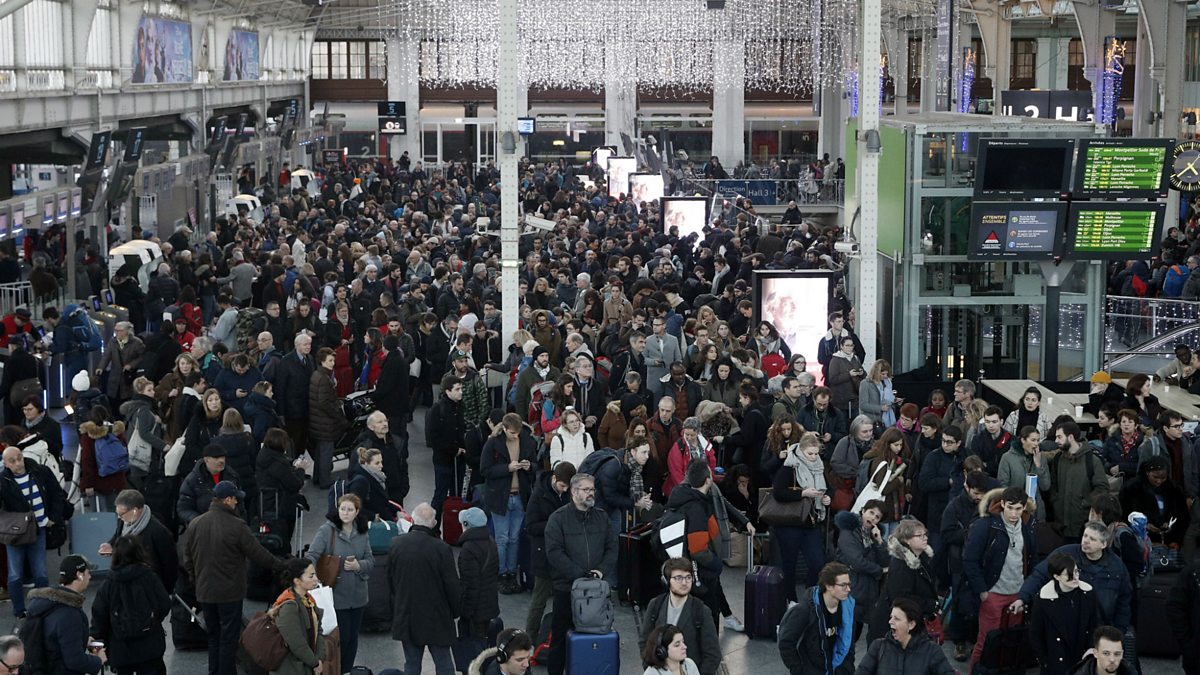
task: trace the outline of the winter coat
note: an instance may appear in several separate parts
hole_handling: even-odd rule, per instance
[[[240,375],[232,368],[223,369],[218,376],[213,386],[219,391],[221,399],[226,406],[232,407],[243,413],[245,403],[255,384],[265,379],[256,367],[251,366],[246,372]],[[238,397],[236,392],[240,389],[248,394],[244,397]]]
[[[125,366],[130,366],[130,371],[136,372],[142,360],[145,350],[145,345],[137,336],[130,336],[123,347],[114,339],[108,343],[107,348],[104,352],[97,367],[99,371],[109,370],[107,378],[102,388],[111,397],[119,399],[126,399],[133,395],[132,380],[127,381],[125,377]]]
[[[1183,663],[1200,663],[1200,561],[1194,561],[1178,575],[1167,601],[1167,616],[1176,640],[1183,648]]]
[[[507,515],[508,510],[508,500],[512,487],[512,480],[514,473],[509,471],[510,455],[507,447],[506,434],[500,433],[489,438],[482,448],[480,463],[480,471],[484,478],[484,504],[487,512],[501,516]],[[518,461],[529,461],[531,468],[516,471],[519,498],[522,505],[528,503],[532,488],[533,478],[537,455],[537,444],[531,435],[523,430],[518,439]]]
[[[545,530],[550,516],[561,507],[570,502],[570,494],[569,489],[560,494],[555,491],[551,484],[552,472],[543,472],[537,475],[530,499],[526,507],[524,525],[524,529],[530,538],[531,560],[531,572],[535,577],[546,578],[550,573],[545,551]]]
[[[270,506],[274,505],[279,518],[290,521],[294,518],[306,475],[303,469],[293,466],[291,460],[286,454],[264,446],[259,451],[255,462],[256,476],[260,493],[260,506],[270,512]]]
[[[340,399],[338,397],[334,380],[331,372],[322,367],[316,369],[310,377],[308,393],[309,399],[307,420],[310,436],[317,441],[336,442],[350,427],[350,423],[345,417]]]
[[[1121,473],[1128,477],[1136,475],[1140,457],[1140,448],[1145,440],[1144,434],[1139,430],[1135,430],[1134,435],[1135,440],[1130,447],[1128,452],[1124,451],[1121,432],[1118,431],[1105,439],[1103,450],[1103,457],[1106,470],[1110,469],[1114,466],[1118,466]]]
[[[971,592],[977,596],[990,591],[1000,578],[1010,546],[1009,535],[1002,517],[1004,502],[1000,499],[1003,489],[996,489],[988,492],[980,502],[978,508],[980,520],[970,528],[963,551],[963,567]],[[1021,529],[1023,542],[1021,575],[1025,577],[1036,562],[1036,545],[1033,531],[1032,520],[1035,507],[1031,499],[1027,501]]]
[[[226,458],[227,466],[231,467],[241,481],[239,487],[247,493],[248,497],[257,497],[258,486],[255,474],[255,463],[260,447],[249,433],[243,432],[235,433],[221,433],[214,439],[214,443],[222,447],[226,452]]]
[[[1069,539],[1079,537],[1087,521],[1093,496],[1108,492],[1107,480],[1102,461],[1088,447],[1083,447],[1074,455],[1062,451],[1050,460],[1050,478],[1052,485],[1051,500],[1055,522],[1061,523],[1063,527],[1062,534]],[[1091,480],[1088,479],[1087,468],[1084,462],[1089,462],[1093,464]]]
[[[165,633],[163,622],[169,615],[172,603],[160,577],[149,565],[131,564],[112,570],[97,593],[91,607],[91,635],[105,644],[110,668],[121,668],[149,662],[161,661],[166,650]],[[113,612],[117,609],[133,610],[132,615],[122,620]],[[139,631],[129,635],[130,630]]]
[[[577,579],[585,577],[591,570],[599,570],[608,578],[615,574],[618,553],[616,533],[612,531],[610,520],[605,512],[595,508],[580,510],[571,502],[552,513],[545,527],[545,548],[547,561],[551,568],[553,587],[556,592],[569,592],[572,583]]]
[[[315,605],[308,607],[294,597],[293,592],[289,588],[276,602],[274,606],[277,612],[275,621],[280,633],[288,647],[288,652],[279,668],[271,671],[272,675],[310,675],[319,662],[326,658],[325,649],[325,641],[320,633],[320,626],[323,610]]]
[[[807,431],[818,433],[822,441],[822,458],[828,460],[843,437],[847,436],[849,423],[844,408],[840,410],[833,408],[831,403],[824,411],[818,411],[814,404],[810,403],[799,411],[797,421]],[[823,437],[827,432],[831,437],[828,442],[824,441]]]
[[[994,438],[984,429],[976,432],[966,444],[966,450],[963,454],[963,458],[974,455],[979,457],[984,463],[984,471],[990,476],[996,476],[1004,454],[1008,451],[1010,445],[1015,446],[1020,450],[1019,441],[1014,441],[1015,432],[1008,432],[1002,428],[998,436]]]
[[[879,598],[872,610],[869,619],[868,641],[872,642],[887,633],[892,603],[897,598],[906,597],[916,602],[925,618],[933,618],[937,609],[937,595],[931,558],[923,552],[913,567],[909,566],[908,559],[903,553],[901,547],[907,546],[893,537],[888,540],[887,546],[890,557],[888,564],[889,571],[882,586]]]
[[[147,526],[134,536],[141,544],[148,557],[147,563],[162,581],[164,588],[174,590],[180,567],[176,542],[172,532],[152,512]],[[113,534],[107,543],[115,546],[116,540],[121,537],[122,523],[118,522]]]
[[[410,489],[408,460],[409,456],[407,438],[403,441],[389,431],[388,438],[382,439],[368,428],[353,443],[352,448],[364,447],[380,450],[383,464],[382,470],[386,478],[387,498],[402,504]],[[350,452],[350,469],[358,466],[357,452]]]
[[[625,444],[625,435],[627,431],[627,424],[621,409],[619,401],[611,401],[607,404],[605,413],[599,423],[597,440],[599,448],[623,449]]]
[[[411,417],[409,402],[409,367],[416,351],[407,335],[402,339],[408,342],[410,348],[403,353],[399,351],[391,352],[384,358],[373,396],[377,409],[383,412],[393,424],[398,426],[408,421]]]
[[[830,627],[826,625],[827,617],[819,587],[813,587],[799,596],[799,601],[786,611],[779,626],[777,641],[781,658],[790,675],[848,675],[854,672],[854,649],[853,638],[856,609],[856,600],[852,597],[839,604],[839,625],[835,627],[837,634],[833,654],[827,651],[826,634]]]
[[[950,664],[940,646],[931,640],[918,623],[918,631],[911,636],[908,646],[904,648],[891,636],[878,639],[871,642],[866,654],[855,671],[855,675],[954,675],[956,671]]]
[[[940,533],[942,540],[942,548],[945,556],[949,563],[949,570],[955,578],[962,573],[962,552],[966,544],[967,537],[972,524],[980,517],[978,504],[971,499],[969,493],[965,489],[950,501],[942,516]]]
[[[339,572],[333,590],[334,607],[339,610],[365,607],[368,603],[368,581],[373,571],[375,561],[369,541],[367,520],[360,514],[348,535],[335,511],[327,515],[327,520],[323,523],[314,537],[305,557],[314,563],[323,555],[328,554],[339,558]],[[344,561],[348,556],[355,556],[361,568],[357,572],[345,570]]]
[[[1036,467],[1032,456],[1025,453],[1021,445],[1017,443],[1001,456],[997,478],[1002,487],[1018,487],[1025,488],[1027,475],[1037,475],[1038,494],[1034,496],[1037,505],[1036,510],[1039,520],[1045,520],[1046,514],[1046,506],[1043,493],[1049,494],[1053,485],[1053,481],[1049,468],[1050,460],[1043,454],[1041,467]]]
[[[1148,523],[1165,531],[1164,543],[1183,545],[1185,533],[1191,521],[1187,499],[1182,489],[1173,480],[1168,479],[1156,488],[1152,487],[1146,476],[1146,464],[1139,468],[1137,477],[1126,482],[1120,492],[1120,499],[1123,513],[1141,512],[1146,516]],[[1168,522],[1173,519],[1177,522],[1168,530]],[[1183,451],[1189,451],[1186,443]]]
[[[79,450],[80,474],[80,487],[86,490],[90,488],[101,495],[113,495],[128,487],[127,478],[128,471],[119,471],[108,476],[100,476],[95,444],[111,432],[124,447],[127,443],[124,423],[119,421],[110,425],[97,425],[89,421],[80,425]]]
[[[222,414],[212,417],[207,415],[202,401],[197,401],[193,414],[184,434],[185,450],[180,464],[185,466],[199,460],[203,455],[204,448],[218,438],[222,424]]]
[[[856,602],[855,609],[855,620],[862,622],[879,597],[881,584],[884,577],[883,569],[890,563],[885,544],[876,542],[863,532],[861,519],[859,515],[849,511],[843,511],[836,514],[834,522],[839,531],[835,559],[850,568],[852,595]]]
[[[457,460],[459,448],[463,447],[466,427],[463,417],[461,403],[453,401],[444,392],[428,413],[426,421],[433,423],[433,430],[427,429],[427,436],[432,440],[433,460],[434,465],[453,466]]]
[[[582,425],[577,433],[572,434],[564,427],[560,427],[551,440],[550,445],[550,464],[552,469],[561,462],[566,461],[578,468],[586,457],[593,452],[596,448],[591,436]]]
[[[135,432],[152,447],[152,456],[157,456],[163,452],[165,447],[163,426],[155,412],[155,401],[145,396],[136,393],[131,399],[120,406],[119,411],[122,416],[127,422],[126,426],[130,439]]]
[[[206,512],[193,520],[184,535],[183,550],[183,567],[195,584],[197,602],[218,604],[245,600],[247,589],[247,559],[261,567],[279,570],[283,565],[256,540],[243,519],[222,503],[216,503]]]
[[[90,633],[88,619],[83,609],[84,596],[62,586],[37,588],[27,594],[27,616],[42,616],[43,637],[48,666],[45,672],[50,675],[99,674],[102,670],[102,664],[98,656],[89,654],[86,649]]]
[[[276,403],[273,399],[257,392],[252,392],[247,396],[243,412],[244,421],[251,426],[251,435],[256,443],[261,445],[265,437],[266,432],[271,428],[282,428],[283,424],[277,412]]]
[[[1056,580],[1052,580],[1041,588],[1030,610],[1028,635],[1033,650],[1037,653],[1042,675],[1066,675],[1092,645],[1092,634],[1100,624],[1100,620],[1096,597],[1090,584],[1081,581],[1077,589],[1069,593],[1060,593]]]
[[[416,646],[453,646],[457,636],[455,621],[461,614],[462,593],[451,547],[433,534],[432,530],[415,524],[410,531],[393,539],[388,554],[389,585],[393,609],[392,638]]]
[[[861,377],[851,375],[851,371],[862,369],[862,364],[856,356],[847,357],[839,349],[830,360],[826,385],[831,392],[830,406],[845,411],[850,403],[857,402]]]
[[[196,461],[191,471],[186,475],[181,484],[176,510],[179,517],[185,525],[189,525],[192,520],[209,510],[213,497],[213,492],[216,482],[223,481],[230,481],[240,488],[242,484],[239,476],[235,470],[227,464],[215,482],[203,459]]]
[[[277,366],[274,390],[276,396],[277,410],[280,417],[284,419],[293,418],[297,420],[307,418],[308,414],[310,382],[315,369],[314,360],[315,355],[311,354],[301,362],[299,354],[293,351],[282,358]]]
[[[25,474],[30,475],[35,482],[42,497],[46,516],[49,521],[62,524],[74,511],[68,500],[65,492],[51,470],[25,457],[24,462]],[[0,472],[0,510],[12,512],[26,512],[32,510],[28,501],[18,485],[11,469],[4,467]]]
[[[707,606],[697,596],[691,596],[685,601],[675,626],[682,632],[689,655],[697,664],[700,675],[715,675],[720,668],[722,656],[718,634],[712,615]],[[670,596],[669,592],[652,598],[647,605],[638,640],[638,651],[641,652],[650,633],[655,628],[667,624],[667,613],[665,606]]]
[[[857,476],[861,462],[870,450],[873,443],[872,441],[860,442],[850,435],[846,435],[838,441],[830,459],[831,470],[836,477],[854,480]]]
[[[943,449],[930,454],[921,463],[917,485],[917,489],[924,500],[927,512],[925,523],[930,530],[940,532],[942,516],[950,500],[953,477],[962,474],[962,457],[960,452],[947,453]]]
[[[460,619],[473,624],[485,623],[500,615],[499,599],[499,564],[497,547],[487,527],[472,527],[464,530],[460,538],[461,550],[457,560],[461,591]]]
[[[1054,553],[1063,552],[1072,557],[1076,562],[1079,579],[1091,585],[1095,593],[1102,624],[1112,625],[1122,630],[1130,625],[1131,615],[1131,601],[1133,590],[1127,569],[1119,556],[1106,548],[1098,561],[1091,561],[1083,553],[1079,544],[1069,544],[1056,549]],[[1047,564],[1044,560],[1032,570],[1021,589],[1020,596],[1026,606],[1031,606],[1040,589],[1051,579],[1047,569]]]
[[[673,489],[684,482],[687,467],[692,460],[691,452],[687,446],[685,440],[682,436],[671,449],[667,457],[668,474],[663,486],[663,492],[669,496]],[[698,436],[697,449],[709,466],[710,471],[716,471],[716,455],[710,442],[702,436]]]
[[[720,527],[716,519],[713,501],[709,496],[697,488],[684,484],[677,487],[668,498],[667,508],[684,516],[687,556],[696,563],[700,576],[708,578],[719,576],[723,568],[717,544],[720,538]]]

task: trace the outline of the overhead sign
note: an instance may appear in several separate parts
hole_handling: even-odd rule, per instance
[[[1066,90],[1061,91],[1039,90],[1009,90],[1001,92],[1001,113],[1010,116],[1022,116],[1040,119],[1050,119],[1074,121],[1091,121],[1093,117],[1093,104],[1091,92]]]
[[[717,191],[724,197],[731,200],[735,199],[739,196],[750,199],[753,203],[761,205],[775,205],[777,198],[777,182],[770,180],[718,180],[717,185]]]
[[[138,162],[141,156],[146,128],[144,127],[128,129],[124,150],[123,161],[130,162]]]
[[[402,135],[407,134],[406,121],[406,105],[404,101],[381,101],[377,103],[378,128],[379,134]]]

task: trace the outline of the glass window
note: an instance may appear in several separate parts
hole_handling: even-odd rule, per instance
[[[345,42],[329,42],[330,54],[330,75],[331,79],[340,80],[348,79],[348,44]]]
[[[366,62],[367,42],[348,42],[349,52],[349,79],[366,79],[367,75],[366,70]]]
[[[329,42],[323,41],[315,41],[313,45],[312,58],[312,79],[329,79]]]
[[[1021,39],[1012,41],[1011,85],[1014,89],[1023,88],[1033,88],[1036,77],[1037,41],[1032,39]]]
[[[368,65],[368,78],[372,79],[385,80],[387,76],[387,59],[386,44],[383,42],[373,42],[368,44],[369,48]]]

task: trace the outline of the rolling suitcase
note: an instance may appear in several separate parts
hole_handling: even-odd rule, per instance
[[[172,642],[175,649],[181,651],[206,650],[208,638],[200,608],[195,598],[194,590],[190,581],[182,574],[178,580],[172,596],[171,623]]]
[[[1181,653],[1181,648],[1174,636],[1168,617],[1166,606],[1178,578],[1178,573],[1156,572],[1149,578],[1141,588],[1136,589],[1138,596],[1137,630],[1136,631],[1138,655],[1162,657],[1177,659]]]
[[[518,553],[518,561],[517,580],[521,588],[525,590],[532,590],[535,580],[533,575],[531,566],[532,544],[528,534],[523,528],[519,536]]]
[[[101,545],[109,541],[117,530],[118,520],[115,512],[104,512],[100,510],[100,496],[95,496],[95,512],[86,512],[86,500],[81,500],[80,505],[81,511],[69,520],[70,554],[84,556],[97,566],[92,575],[99,580],[107,577],[111,562],[111,556],[101,556],[97,553]]]
[[[629,532],[618,535],[618,562],[617,587],[620,599],[631,603],[640,608],[645,608],[650,600],[661,591],[661,568],[650,541],[654,523],[648,523]]]
[[[388,557],[384,555],[374,557],[374,566],[368,580],[368,603],[365,609],[361,630],[366,633],[375,633],[390,632],[392,628],[392,617],[393,613],[388,575]]]
[[[567,672],[571,675],[620,675],[620,642],[618,633],[614,631],[604,634],[577,633],[573,631],[567,631]]]
[[[471,472],[469,467],[465,473],[461,494],[447,496],[442,505],[441,531],[443,540],[453,546],[457,546],[462,533],[462,526],[459,520],[459,514],[471,506],[468,500],[471,478]]]
[[[985,637],[980,657],[972,675],[1022,675],[1037,664],[1037,658],[1030,645],[1027,626],[1022,623],[1011,625],[1014,615],[1004,611],[999,628],[989,631]]]
[[[748,572],[745,578],[745,597],[744,616],[745,632],[748,637],[775,639],[778,626],[787,608],[787,595],[782,571],[774,567],[753,564],[753,541],[748,541]]]
[[[285,588],[272,568],[260,566],[251,560],[247,560],[247,599],[265,602],[273,602]],[[264,498],[259,500],[259,514],[257,526],[253,530],[253,536],[269,553],[278,558],[290,558],[289,542],[285,541],[277,528],[283,528],[278,518],[268,519],[263,515],[264,503],[268,501]]]

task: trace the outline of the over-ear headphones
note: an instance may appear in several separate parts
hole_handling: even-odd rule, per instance
[[[661,630],[654,652],[655,657],[658,662],[665,662],[668,655],[668,649],[670,642],[668,636],[674,637],[664,624],[663,630]]]
[[[666,566],[668,561],[663,563],[660,569],[660,579],[661,583],[664,588],[669,590],[669,579],[668,581]]]
[[[498,644],[497,647],[497,660],[500,665],[506,663],[509,658],[509,654],[508,649],[516,637],[520,635],[524,635],[524,631],[520,629],[513,629],[512,633],[502,645]]]

